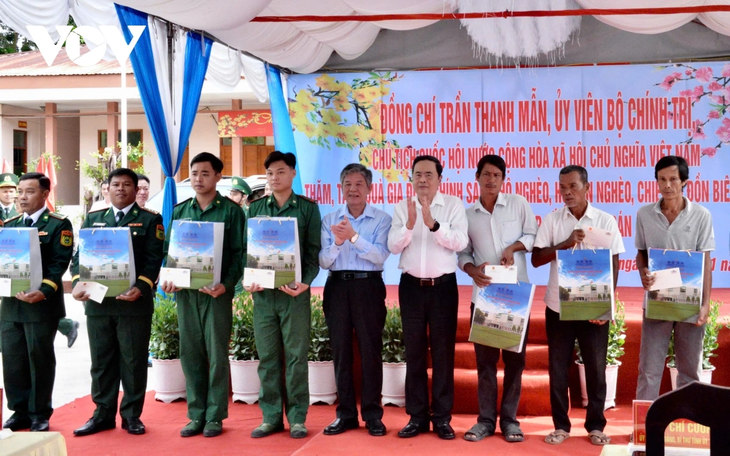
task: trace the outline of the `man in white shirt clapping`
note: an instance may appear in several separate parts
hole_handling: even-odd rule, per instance
[[[461,199],[440,193],[439,188],[443,167],[439,160],[431,156],[417,156],[412,163],[412,182],[416,195],[397,204],[388,238],[388,247],[392,254],[401,254],[399,264],[402,273],[399,288],[399,298],[406,349],[407,369],[406,411],[410,416],[410,422],[398,433],[399,437],[413,437],[430,430],[430,421],[441,439],[453,439],[455,435],[450,425],[454,394],[454,358],[458,303],[458,291],[455,273],[457,266],[456,253],[464,249],[468,242],[466,213]],[[431,350],[432,368],[432,398],[429,405],[427,365],[429,345]]]

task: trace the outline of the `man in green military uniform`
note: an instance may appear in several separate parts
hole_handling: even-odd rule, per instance
[[[249,210],[249,217],[297,217],[302,283],[297,283],[295,288],[284,285],[277,290],[266,290],[256,283],[247,288],[254,296],[254,329],[257,349],[260,359],[258,372],[261,382],[259,405],[263,414],[263,423],[251,432],[252,438],[260,438],[283,430],[283,409],[285,403],[291,438],[304,438],[307,434],[305,423],[309,402],[308,379],[308,355],[310,328],[310,285],[319,272],[318,254],[321,248],[321,218],[317,203],[293,192],[292,183],[295,176],[296,158],[293,154],[274,151],[265,159],[266,175],[273,193],[253,203]],[[285,389],[282,380],[284,364],[286,368]]]
[[[75,436],[83,436],[115,428],[120,380],[124,393],[119,412],[122,418],[122,428],[131,434],[145,434],[145,427],[140,418],[143,408],[147,382],[147,360],[153,310],[154,282],[158,276],[163,257],[164,229],[161,215],[148,209],[142,208],[135,202],[138,182],[137,174],[126,168],[119,168],[109,173],[109,190],[111,207],[88,213],[81,228],[110,227],[127,227],[131,233],[136,279],[134,285],[124,293],[114,297],[105,297],[101,303],[89,300],[89,295],[84,291],[74,291],[73,296],[76,300],[85,302],[91,359],[92,399],[96,406],[93,416],[81,427],[73,431]],[[79,251],[73,258],[73,286],[79,281]]]
[[[160,284],[164,292],[176,294],[180,334],[180,357],[186,380],[187,401],[189,422],[180,432],[182,437],[188,437],[202,433],[208,438],[222,434],[222,420],[228,417],[229,383],[229,365],[228,354],[232,323],[232,302],[235,284],[242,278],[242,261],[245,256],[243,237],[245,217],[240,207],[228,198],[221,196],[215,187],[221,178],[224,162],[208,152],[203,152],[194,157],[191,163],[191,180],[196,196],[175,205],[172,220],[187,220],[207,222],[219,222],[225,224],[221,266],[221,283],[197,289],[177,289],[170,281]],[[165,245],[165,253],[169,247],[169,238]]]
[[[19,293],[14,297],[3,297],[0,313],[0,327],[2,334],[4,382],[8,406],[14,413],[2,426],[14,431],[28,428],[32,431],[48,431],[50,417],[52,413],[52,394],[55,375],[56,359],[53,345],[60,318],[65,317],[62,277],[67,269],[73,253],[73,234],[71,222],[62,215],[51,213],[46,207],[46,200],[50,192],[50,180],[43,173],[24,174],[19,181],[19,200],[23,214],[5,221],[5,227],[37,227],[40,242],[43,276],[42,284],[39,290]]]
[[[228,197],[235,202],[244,209],[245,213],[248,209],[249,205],[247,200],[252,191],[249,185],[242,177],[235,176],[231,178],[231,188]]]

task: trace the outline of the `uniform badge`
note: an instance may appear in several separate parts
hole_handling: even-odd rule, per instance
[[[107,224],[104,222],[96,222],[92,224],[94,225],[92,226],[96,226],[105,227]]]
[[[60,242],[62,246],[67,247],[71,247],[73,244],[73,232],[68,230],[63,230],[61,234],[61,237]]]
[[[128,226],[131,227],[142,227],[143,225],[143,223],[129,223]]]
[[[10,175],[6,175],[4,178],[5,183],[6,182],[10,182],[12,180]]]
[[[156,227],[156,238],[159,240],[164,241],[165,239],[165,235],[164,228],[162,224],[158,224]]]
[[[42,231],[41,231],[37,234],[40,236],[44,236],[48,235],[48,232]]]

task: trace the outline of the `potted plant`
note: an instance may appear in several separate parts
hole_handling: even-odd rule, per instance
[[[383,345],[382,350],[383,371],[382,402],[383,405],[392,404],[401,407],[405,406],[405,385],[406,369],[405,346],[403,338],[403,331],[400,310],[399,306],[388,305],[382,338]]]
[[[309,366],[309,379],[310,405],[319,402],[323,402],[329,405],[333,404],[337,397],[337,392],[332,350],[328,327],[325,319],[321,297],[313,294],[310,301],[311,307],[311,317],[310,342],[308,354]]]
[[[254,305],[252,296],[249,292],[243,291],[235,296],[233,300],[233,310],[231,340],[229,347],[231,379],[233,395],[233,401],[241,401],[248,404],[254,404],[258,399],[260,391],[260,380],[258,374],[259,359],[255,343],[253,324],[254,318]]]
[[[707,383],[712,383],[712,373],[716,368],[710,363],[710,358],[717,356],[714,352],[719,346],[717,341],[719,332],[722,327],[722,323],[718,321],[720,307],[722,306],[723,302],[711,300],[707,322],[705,325],[705,333],[703,341],[702,364],[702,371],[700,377],[700,381]],[[675,357],[674,334],[673,332],[670,340],[667,357],[667,366],[670,370],[670,374],[672,389],[676,389],[677,371]]]
[[[625,334],[626,330],[625,317],[625,304],[616,297],[615,304],[615,313],[614,318],[609,324],[609,331],[606,364],[606,396],[604,410],[615,407],[615,401],[617,386],[618,369],[621,363],[618,359],[624,355]],[[588,399],[585,375],[585,367],[583,363],[577,340],[575,345],[577,357],[576,363],[579,367],[582,402],[583,407],[588,406]]]
[[[150,343],[150,351],[152,356],[153,370],[153,385],[156,392],[155,399],[168,403],[178,399],[186,399],[185,379],[179,357],[180,341],[177,311],[174,295],[167,295],[159,292],[155,298],[155,305],[152,320]]]

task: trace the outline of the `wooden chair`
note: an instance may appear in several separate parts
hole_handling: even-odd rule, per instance
[[[712,455],[730,454],[730,388],[697,382],[693,382],[661,396],[652,404],[647,413],[646,422],[646,456],[665,455],[664,433],[666,428],[672,421],[682,418],[691,420],[710,428],[710,450]]]

